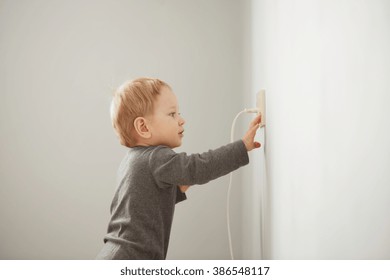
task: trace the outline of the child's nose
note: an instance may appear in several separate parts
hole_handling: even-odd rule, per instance
[[[185,124],[185,122],[184,118],[180,116],[179,123],[180,127],[181,126]]]

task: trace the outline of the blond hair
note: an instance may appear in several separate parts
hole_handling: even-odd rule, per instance
[[[115,91],[112,99],[110,111],[112,124],[120,140],[121,144],[128,147],[133,147],[135,144],[134,133],[134,120],[138,117],[144,117],[152,113],[153,113],[153,106],[156,98],[160,93],[161,88],[165,86],[170,88],[168,84],[158,79],[150,78],[140,78],[126,82]]]

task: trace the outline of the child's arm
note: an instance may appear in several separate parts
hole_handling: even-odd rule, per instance
[[[212,180],[227,174],[235,170],[244,165],[248,164],[249,160],[247,152],[255,148],[260,147],[260,143],[254,141],[255,134],[259,126],[260,116],[257,116],[251,123],[247,132],[241,140],[226,145],[214,150],[200,154],[188,155],[184,153],[176,153],[167,147],[160,146],[151,153],[150,160],[150,166],[157,183],[161,187],[171,187],[172,185],[181,186],[185,185],[204,184]]]
[[[247,151],[249,151],[255,148],[258,148],[262,145],[258,142],[255,142],[254,139],[255,135],[261,121],[261,117],[260,115],[255,118],[252,121],[250,125],[249,129],[243,138],[244,139],[242,139],[246,147]],[[179,186],[179,188],[182,193],[185,193],[188,189],[191,186],[189,185],[183,185]]]

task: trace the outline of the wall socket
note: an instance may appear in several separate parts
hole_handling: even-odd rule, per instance
[[[265,102],[266,102],[265,97],[265,90],[263,89],[261,89],[257,94],[256,106],[259,110],[259,114],[261,114],[261,118],[260,127],[261,127],[265,126],[266,122],[266,114],[265,107],[266,109]]]

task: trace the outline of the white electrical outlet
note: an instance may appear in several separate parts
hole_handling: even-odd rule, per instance
[[[265,90],[263,89],[259,91],[257,95],[256,107],[258,108],[259,112],[260,115],[261,113],[261,118],[260,127],[261,127],[265,126],[266,122],[265,101]]]

